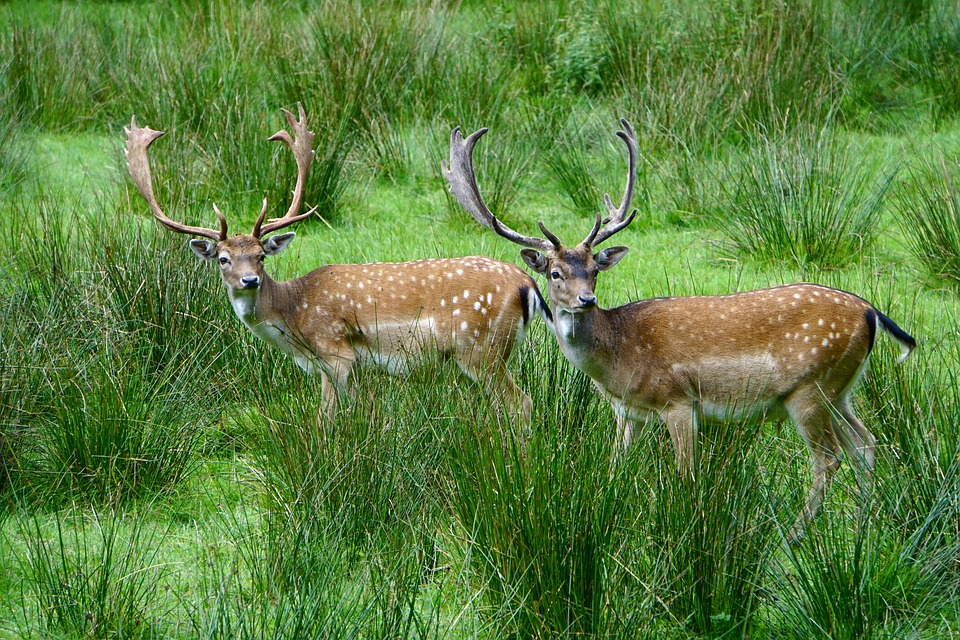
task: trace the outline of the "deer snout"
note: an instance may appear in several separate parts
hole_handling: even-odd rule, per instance
[[[597,299],[595,295],[591,292],[583,292],[578,295],[578,300],[582,308],[591,308],[597,305]]]
[[[255,275],[250,276],[246,276],[241,278],[241,282],[244,289],[255,289],[259,286],[260,280],[259,276]]]

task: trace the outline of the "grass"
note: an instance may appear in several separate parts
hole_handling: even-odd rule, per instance
[[[826,269],[838,268],[858,259],[875,239],[886,192],[894,177],[890,169],[874,171],[862,160],[855,160],[859,152],[831,133],[804,134],[784,141],[764,140],[763,145],[745,159],[741,177],[730,195],[731,207],[717,209],[718,223],[731,253],[771,263],[793,262],[801,267],[811,265]]]
[[[223,638],[452,638],[609,637],[615,638],[946,637],[957,634],[958,537],[957,312],[951,144],[956,137],[955,18],[946,3],[824,3],[585,2],[424,4],[278,1],[265,3],[7,4],[0,11],[0,313],[0,637]],[[857,411],[879,439],[878,471],[863,496],[845,464],[802,545],[783,543],[810,482],[805,446],[791,426],[749,422],[703,425],[695,481],[676,472],[670,439],[656,422],[641,426],[627,455],[612,459],[613,414],[590,382],[565,361],[539,320],[510,365],[517,381],[533,398],[533,438],[523,441],[478,385],[439,357],[399,379],[364,369],[339,412],[318,421],[319,383],[249,334],[234,316],[215,273],[189,253],[184,239],[157,228],[124,174],[121,128],[131,120],[168,132],[150,151],[159,202],[172,218],[211,227],[215,202],[237,230],[249,229],[265,195],[273,212],[286,208],[295,174],[288,150],[265,142],[300,100],[318,137],[306,198],[330,224],[300,223],[296,244],[267,268],[282,279],[322,264],[476,254],[518,262],[516,248],[477,226],[448,196],[439,171],[453,126],[491,128],[475,157],[485,202],[520,233],[535,233],[537,219],[564,239],[584,238],[606,191],[617,200],[623,183],[623,148],[613,135],[620,116],[633,123],[641,143],[640,219],[616,238],[632,249],[621,268],[604,275],[598,295],[606,308],[642,297],[728,292],[810,278],[861,294],[920,340],[920,350],[902,366],[882,335],[856,399]]]
[[[960,282],[960,203],[955,185],[958,166],[943,156],[922,163],[915,169],[914,186],[905,185],[898,193],[899,211],[910,251],[930,277],[956,290]]]

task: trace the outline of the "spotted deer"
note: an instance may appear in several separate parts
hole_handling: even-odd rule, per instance
[[[852,411],[850,395],[866,365],[879,328],[902,346],[901,361],[917,346],[915,340],[875,307],[856,295],[824,286],[802,283],[718,296],[670,297],[642,300],[611,309],[598,307],[595,290],[598,274],[615,266],[629,250],[619,245],[596,251],[595,247],[630,225],[637,212],[628,213],[636,179],[637,140],[628,122],[621,120],[623,129],[617,132],[629,151],[627,183],[620,205],[615,209],[608,195],[604,197],[608,214],[603,220],[598,212],[591,232],[576,247],[567,247],[540,222],[543,238],[523,235],[506,226],[484,204],[475,178],[472,155],[476,143],[488,129],[481,129],[464,139],[458,127],[451,134],[449,163],[443,172],[460,204],[482,225],[520,246],[524,263],[547,279],[558,345],[567,359],[590,378],[612,406],[617,420],[617,443],[621,451],[630,445],[637,421],[659,416],[670,432],[680,469],[690,470],[695,454],[698,418],[732,420],[753,414],[791,418],[810,451],[814,479],[793,535],[797,537],[819,509],[842,448],[866,478],[875,463],[875,438]]]
[[[235,314],[254,335],[291,357],[305,372],[322,375],[322,413],[335,409],[338,394],[349,390],[351,370],[357,362],[381,366],[394,375],[421,360],[428,351],[452,357],[466,375],[480,382],[508,412],[529,427],[531,399],[518,388],[507,369],[507,359],[522,340],[531,318],[539,314],[550,324],[551,315],[532,278],[515,265],[482,257],[431,259],[397,263],[340,264],[324,265],[298,278],[283,282],[272,279],[265,269],[265,257],[280,254],[295,238],[295,232],[267,235],[314,215],[314,208],[300,214],[306,179],[313,156],[314,133],[308,130],[303,106],[298,105],[298,117],[283,109],[294,136],[282,129],[268,139],[282,142],[292,151],[299,170],[291,204],[282,217],[265,221],[268,208],[266,198],[250,234],[228,235],[226,218],[214,204],[219,230],[188,226],[168,218],[155,199],[147,149],[163,132],[137,126],[134,116],[127,131],[126,151],[130,175],[158,222],[171,231],[196,236],[188,245],[199,258],[217,263]]]

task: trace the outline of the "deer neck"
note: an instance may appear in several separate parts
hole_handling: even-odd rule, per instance
[[[606,310],[598,308],[583,312],[573,312],[557,307],[555,318],[556,333],[561,350],[572,364],[595,380],[600,378],[607,369],[605,356],[608,349],[604,336],[608,335],[608,320]]]
[[[233,308],[237,316],[248,328],[253,333],[271,345],[285,351],[289,351],[289,341],[287,337],[290,332],[288,322],[290,302],[295,297],[296,281],[278,282],[272,279],[268,274],[264,273],[260,286],[255,289],[234,290],[228,287],[228,294]]]

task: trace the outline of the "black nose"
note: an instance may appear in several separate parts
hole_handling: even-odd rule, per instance
[[[242,278],[241,281],[245,289],[253,289],[258,287],[259,283],[259,277],[254,275],[255,276],[247,276]]]
[[[582,293],[578,295],[578,299],[583,307],[588,308],[595,306],[597,303],[597,299],[593,293]]]

